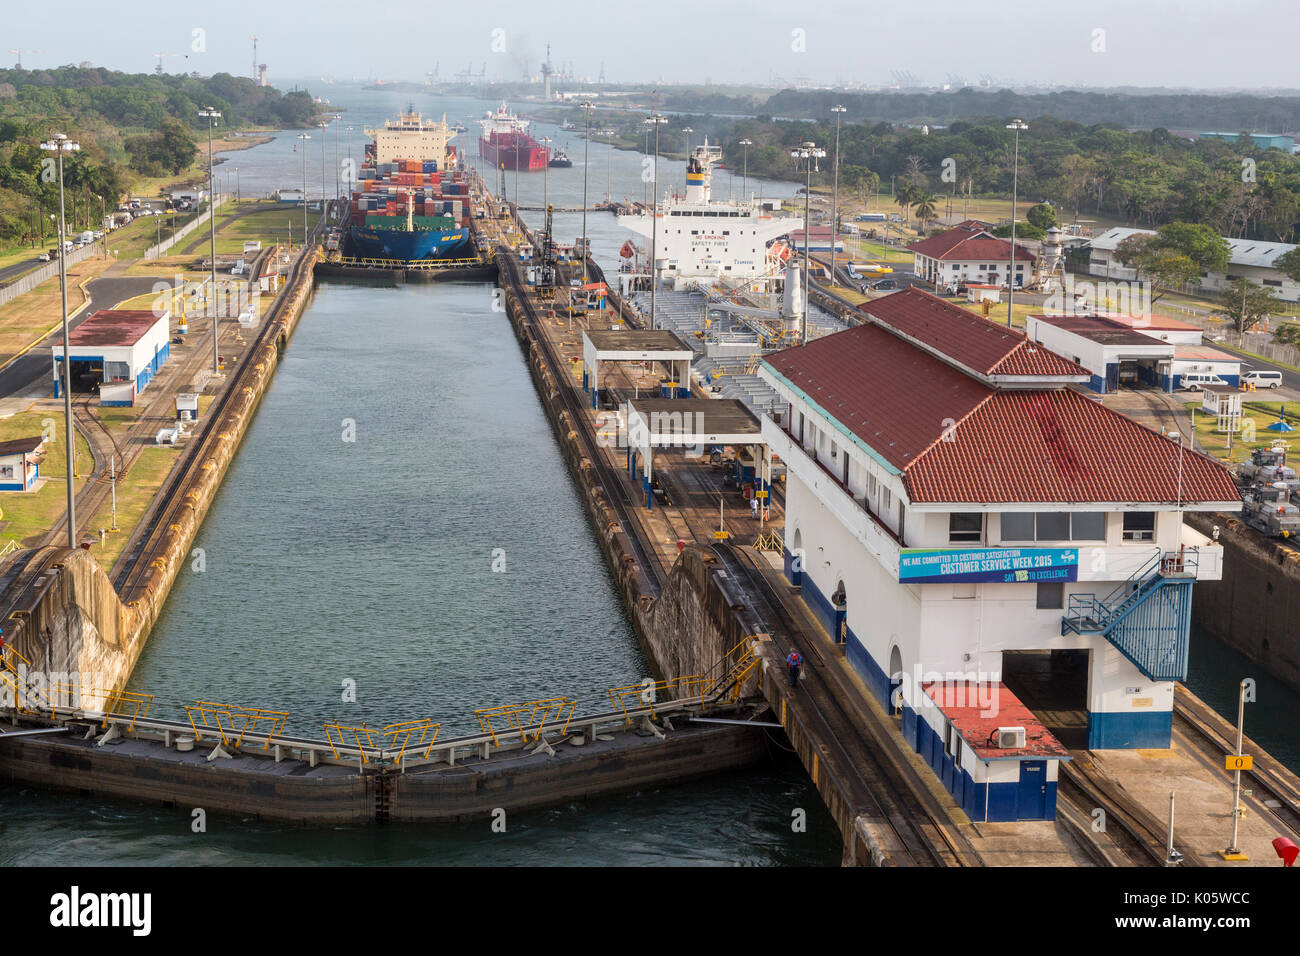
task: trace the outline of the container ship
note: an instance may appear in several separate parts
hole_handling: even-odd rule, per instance
[[[480,122],[483,132],[479,142],[479,155],[498,169],[537,171],[546,168],[550,158],[549,151],[528,134],[529,121],[521,120],[511,113],[503,101],[495,113],[490,113]]]
[[[469,254],[471,247],[469,223],[469,186],[458,166],[456,148],[449,143],[456,133],[445,122],[423,121],[418,113],[408,111],[378,130],[367,130],[375,139],[366,146],[363,164],[358,174],[360,188],[352,193],[348,233],[350,256],[405,261],[455,258]]]

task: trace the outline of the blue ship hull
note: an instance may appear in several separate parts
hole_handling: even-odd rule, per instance
[[[411,231],[380,229],[354,225],[349,228],[354,255],[359,258],[373,258],[412,261],[424,259],[450,259],[466,255],[470,248],[470,231],[466,228]]]

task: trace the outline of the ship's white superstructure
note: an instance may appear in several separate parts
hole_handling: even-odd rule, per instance
[[[439,170],[444,169],[448,159],[448,145],[457,133],[447,125],[445,113],[441,121],[422,119],[421,114],[411,109],[402,113],[398,120],[388,120],[382,128],[364,130],[373,138],[375,149],[375,163],[385,163],[408,159],[433,159],[438,162]]]
[[[711,197],[711,167],[721,159],[721,149],[706,143],[693,149],[688,159],[685,196],[665,197],[658,205],[658,224],[655,242],[656,273],[662,287],[678,289],[719,285],[762,292],[774,291],[783,283],[785,272],[780,259],[768,248],[771,241],[802,227],[803,219],[775,217],[763,211],[753,198],[713,201]],[[648,265],[628,264],[620,271],[620,286],[623,293],[648,286]],[[648,251],[655,221],[649,213],[618,216],[618,224],[645,237]]]

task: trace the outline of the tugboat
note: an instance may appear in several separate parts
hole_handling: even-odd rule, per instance
[[[552,168],[569,168],[573,166],[573,162],[562,148],[555,148],[552,152],[548,165]]]

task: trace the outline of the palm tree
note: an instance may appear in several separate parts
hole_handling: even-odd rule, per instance
[[[895,190],[895,201],[904,211],[904,220],[910,217],[910,209],[916,197],[919,193],[918,188],[910,182],[904,181],[897,184]]]
[[[937,219],[937,198],[933,193],[926,191],[918,191],[913,197],[913,202],[916,214],[921,225],[920,233],[925,234],[927,223]]]

